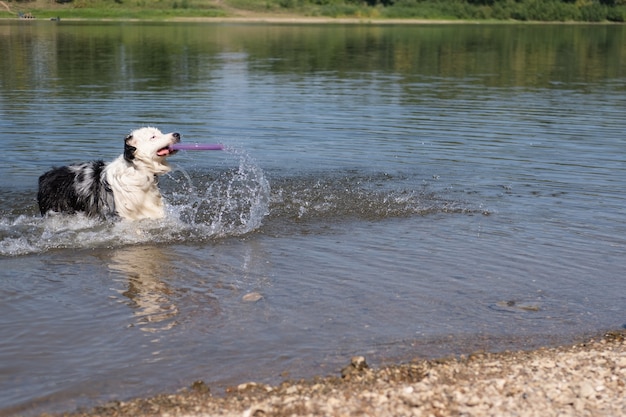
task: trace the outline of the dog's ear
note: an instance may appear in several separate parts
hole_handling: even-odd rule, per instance
[[[137,148],[131,145],[130,142],[131,142],[133,138],[132,133],[125,138],[124,154],[124,158],[128,161],[131,162],[135,157],[135,152]]]

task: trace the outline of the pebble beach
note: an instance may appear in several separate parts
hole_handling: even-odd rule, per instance
[[[301,381],[285,382],[277,386],[248,382],[230,388],[225,396],[212,396],[209,386],[198,380],[181,392],[122,402],[114,401],[97,408],[63,415],[67,417],[159,416],[163,417],[254,416],[500,416],[626,416],[626,331],[616,331],[575,345],[526,351],[493,353],[479,352],[464,356],[406,363],[375,369],[370,368],[365,357],[357,356],[350,359],[340,375]]]

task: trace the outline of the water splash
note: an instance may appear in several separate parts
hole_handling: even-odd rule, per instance
[[[13,256],[44,252],[52,249],[114,247],[142,243],[171,243],[185,241],[201,241],[249,233],[260,227],[269,210],[270,186],[261,168],[244,151],[230,150],[239,160],[238,166],[220,173],[214,178],[209,174],[200,172],[192,176],[180,169],[162,179],[162,189],[166,203],[167,216],[163,219],[131,222],[127,221],[105,221],[89,218],[81,214],[73,215],[53,215],[42,218],[36,214],[4,215],[0,216],[0,256]]]
[[[233,149],[227,149],[239,157],[239,165],[237,169],[222,172],[215,178],[203,173],[195,174],[195,178],[185,171],[181,170],[176,171],[169,178],[179,186],[172,192],[171,197],[170,213],[181,221],[191,226],[202,236],[218,237],[242,235],[253,231],[260,227],[263,219],[269,212],[270,186],[262,170],[245,152]]]

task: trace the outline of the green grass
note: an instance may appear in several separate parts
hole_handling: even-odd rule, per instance
[[[86,9],[74,10],[55,11],[34,9],[31,12],[35,17],[44,19],[58,17],[69,19],[75,19],[104,20],[108,19],[119,20],[125,19],[152,20],[164,20],[179,17],[223,17],[227,14],[219,10],[211,11],[194,12],[194,11],[174,13],[162,10],[155,10],[147,11],[123,9],[111,9],[107,10],[87,8]]]
[[[29,12],[37,18],[50,18],[55,17],[89,19],[127,19],[160,20],[179,17],[221,17],[229,15],[226,11],[206,1],[194,0],[120,0],[116,1],[88,0],[76,0],[62,4],[46,1],[35,1],[7,2],[14,13],[20,12],[24,13]],[[15,15],[7,12],[3,7],[0,11],[0,17],[15,17]]]
[[[598,22],[605,21],[626,22],[626,0],[578,0],[574,2],[567,0],[220,0],[74,0],[61,4],[50,0],[6,1],[15,12],[29,12],[38,18],[49,18],[58,16],[62,18],[163,20],[182,17],[224,17],[236,15],[285,15],[395,19],[402,18],[469,20],[566,21],[585,21]],[[0,7],[0,17],[16,17]]]

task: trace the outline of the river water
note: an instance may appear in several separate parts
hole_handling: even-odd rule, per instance
[[[251,380],[276,383],[284,379],[334,374],[356,354],[365,355],[372,365],[486,350],[523,349],[565,342],[626,324],[626,25],[444,25],[420,26],[155,23],[4,22],[0,22],[0,343],[0,415],[66,411],[132,397],[176,391],[201,378],[217,394],[227,386]],[[159,181],[168,206],[166,220],[138,222],[104,222],[77,216],[39,217],[35,199],[38,176],[52,166],[93,159],[111,160],[122,152],[122,140],[129,131],[147,125],[181,133],[185,142],[224,143],[226,151],[180,152],[169,160],[175,169]]]

